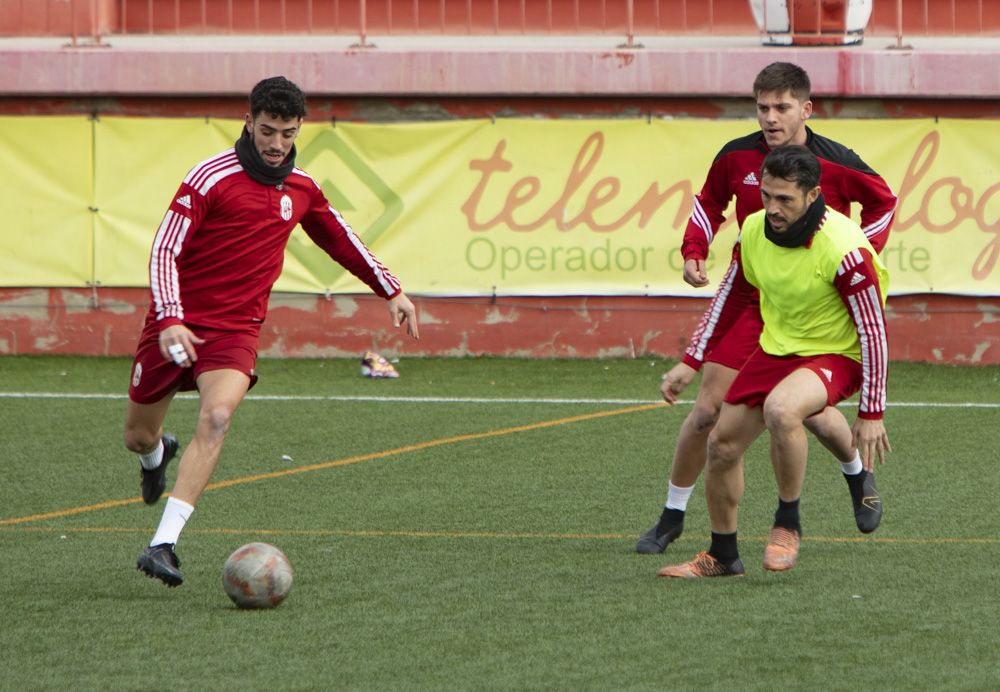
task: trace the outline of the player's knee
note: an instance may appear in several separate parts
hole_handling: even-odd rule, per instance
[[[709,403],[697,401],[689,416],[689,423],[692,428],[700,434],[707,434],[715,425],[718,419],[720,410],[720,406]]]
[[[123,437],[124,445],[129,451],[139,454],[149,453],[158,441],[158,439],[155,435],[144,429],[135,427],[126,427]]]
[[[765,424],[768,430],[772,432],[786,430],[800,426],[802,423],[802,419],[795,407],[791,406],[787,400],[779,398],[775,399],[770,397],[764,402],[763,409],[763,415]]]
[[[199,427],[204,433],[213,437],[224,437],[229,428],[232,418],[232,411],[229,407],[223,406],[215,406],[205,409],[203,409],[199,417]]]

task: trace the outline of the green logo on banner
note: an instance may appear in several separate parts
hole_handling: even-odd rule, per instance
[[[404,206],[402,200],[375,172],[334,130],[330,129],[319,135],[304,149],[298,152],[297,164],[311,175],[318,183],[329,201],[367,246],[371,247],[381,235],[402,213]],[[287,250],[318,281],[327,288],[333,286],[346,270],[331,260],[325,252],[310,241],[301,229],[297,229],[290,238]]]

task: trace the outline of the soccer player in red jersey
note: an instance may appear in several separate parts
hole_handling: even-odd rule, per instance
[[[809,449],[804,424],[809,417],[860,391],[858,415],[851,434],[866,472],[891,449],[882,418],[886,403],[887,353],[884,306],[889,277],[875,250],[856,223],[826,205],[820,186],[820,163],[806,147],[793,145],[774,148],[764,160],[760,183],[764,209],[749,216],[741,227],[740,269],[749,285],[759,290],[763,328],[757,348],[742,367],[725,396],[718,422],[709,436],[706,491],[712,534],[710,548],[689,562],[662,568],[659,576],[689,578],[743,575],[744,569],[737,546],[737,510],[743,491],[743,452],[765,429],[769,430],[771,458],[779,489],[779,505],[764,553],[763,567],[772,571],[787,571],[797,564],[801,532],[799,504]]]
[[[705,268],[708,249],[724,219],[724,211],[735,197],[735,212],[740,228],[748,215],[762,208],[759,176],[764,157],[775,147],[788,144],[804,145],[818,157],[822,169],[821,185],[827,206],[849,216],[851,203],[860,203],[863,232],[877,252],[885,246],[898,200],[886,182],[849,148],[813,132],[806,124],[812,113],[811,84],[807,73],[797,65],[778,61],[765,67],[756,77],[753,88],[760,131],[726,143],[711,165],[704,187],[696,197],[682,245],[685,281],[698,288],[709,283]],[[762,327],[757,295],[740,290],[743,277],[738,270],[738,253],[734,248],[733,259],[680,362],[664,375],[661,390],[664,400],[673,404],[701,368],[703,376],[693,409],[681,426],[675,448],[665,506],[658,521],[640,536],[635,549],[640,553],[660,553],[682,533],[687,502],[706,463],[706,442],[717,419],[724,396],[745,361],[756,348]],[[849,428],[842,414],[832,407],[811,417],[805,424],[840,461],[850,491],[857,525],[865,533],[876,530],[881,517],[881,501],[872,472],[864,470],[855,450],[850,444]]]
[[[404,325],[412,338],[419,338],[417,312],[396,278],[371,253],[326,198],[317,182],[295,165],[295,141],[306,113],[304,93],[285,77],[271,77],[253,87],[244,130],[233,147],[195,166],[185,177],[171,203],[154,238],[149,267],[151,303],[133,363],[124,440],[126,447],[140,456],[142,499],[153,505],[165,491],[165,469],[180,447],[174,435],[163,432],[163,423],[175,393],[198,389],[199,411],[195,434],[180,460],[176,481],[153,539],[138,560],[137,569],[173,587],[183,582],[174,545],[213,473],[234,412],[257,379],[255,372],[259,332],[266,315],[270,290],[280,274],[287,240],[298,223],[318,246],[385,300],[394,326]]]

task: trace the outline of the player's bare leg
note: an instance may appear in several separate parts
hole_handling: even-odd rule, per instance
[[[864,470],[859,451],[854,445],[852,430],[844,416],[837,408],[828,406],[821,412],[806,419],[805,424],[827,450],[831,452],[838,460],[850,493],[855,520],[859,530],[864,533],[874,532],[879,526],[883,511],[882,498],[876,486],[873,472]]]
[[[165,506],[157,532],[137,562],[137,568],[151,577],[159,579],[169,586],[177,586],[183,582],[183,576],[179,570],[180,562],[173,550],[179,536],[213,473],[234,413],[248,390],[250,381],[247,375],[239,371],[226,369],[204,372],[197,379],[200,404],[195,434],[181,460],[173,491]]]
[[[681,535],[688,500],[698,479],[705,467],[707,458],[706,448],[708,437],[718,418],[723,399],[738,371],[710,361],[704,365],[702,379],[693,409],[685,419],[679,431],[672,463],[666,503],[658,521],[639,538],[636,547],[636,552],[648,554],[662,553],[670,543]]]
[[[779,491],[779,501],[764,557],[764,568],[776,571],[791,569],[797,562],[801,532],[799,505],[808,456],[808,441],[804,424],[805,419],[826,407],[827,391],[818,375],[809,369],[800,369],[791,373],[775,387],[764,402],[763,411],[765,423],[770,433],[771,459]]]
[[[130,400],[128,404],[124,435],[125,447],[139,455],[140,469],[140,483],[143,500],[148,504],[155,504],[162,495],[166,486],[166,471],[170,462],[175,456],[179,447],[176,437],[170,433],[164,433],[162,425],[174,395],[174,391],[159,401],[152,404],[140,404]]]
[[[713,533],[736,533],[738,506],[744,491],[743,452],[766,429],[761,408],[725,404],[720,414],[719,423],[710,435],[707,446],[708,458],[705,475],[706,497]]]
[[[708,459],[705,474],[705,486],[712,531],[710,550],[700,553],[687,563],[665,566],[658,574],[665,577],[699,577],[740,576],[745,572],[739,556],[737,540],[737,522],[738,506],[744,490],[744,473],[743,452],[765,428],[760,407],[751,408],[744,405],[723,404],[717,425],[709,436],[707,445]]]
[[[804,420],[817,411],[822,411],[826,405],[827,391],[819,378],[812,370],[800,369],[791,373],[775,387],[764,402],[763,411],[765,423],[771,435],[772,460],[780,496],[787,500],[797,499],[801,493],[808,453],[808,443]]]
[[[707,440],[718,419],[724,397],[739,371],[718,364],[709,362],[704,365],[702,381],[692,410],[683,423],[678,436],[671,471],[671,482],[680,487],[689,487],[694,485],[704,469],[707,461]]]
[[[162,425],[173,397],[173,392],[159,401],[152,404],[140,404],[129,400],[127,410],[124,434],[124,443],[127,449],[138,454],[146,454],[152,451],[160,441],[163,433]]]
[[[212,476],[234,413],[248,390],[250,381],[244,373],[234,370],[213,370],[201,374],[197,380],[200,400],[199,413],[195,434],[181,459],[175,484],[171,496],[194,506],[197,502]]]
[[[827,406],[821,411],[809,417],[804,421],[804,425],[831,454],[842,464],[851,463],[857,454],[857,450],[853,443],[853,437],[851,428],[844,415],[835,407]]]

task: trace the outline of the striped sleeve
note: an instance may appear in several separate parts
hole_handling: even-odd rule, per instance
[[[302,227],[309,237],[333,259],[370,287],[373,292],[382,297],[388,299],[400,293],[402,289],[398,280],[374,255],[346,221],[329,203],[318,184],[300,168],[295,172],[312,180],[314,188],[313,201],[309,211],[301,220]]]
[[[861,223],[863,231],[877,253],[881,253],[887,243],[893,222],[898,199],[885,180],[875,173],[864,175],[854,172],[850,177],[850,184],[853,198],[861,202]]]
[[[881,289],[871,255],[867,250],[857,249],[845,256],[838,268],[834,283],[854,322],[859,337],[862,367],[862,383],[859,405],[859,418],[881,419],[885,410],[888,366],[887,336]]]
[[[155,314],[161,328],[184,322],[184,315],[177,262],[185,243],[194,233],[204,216],[208,204],[206,197],[217,182],[225,177],[241,170],[234,150],[230,149],[197,165],[189,171],[174,197],[154,237],[149,266],[150,287]]]
[[[178,273],[176,259],[179,254],[191,225],[191,218],[175,211],[172,206],[167,211],[155,235],[149,264],[150,286],[157,321],[161,322],[161,328],[184,321],[184,313],[181,301]]]
[[[734,193],[729,189],[727,167],[728,159],[724,155],[716,158],[709,170],[706,180],[700,192],[694,197],[692,212],[686,227],[681,247],[681,253],[684,260],[695,259],[705,260],[708,256],[709,248],[719,228],[725,220],[724,213]]]
[[[702,202],[703,197],[699,195],[694,198],[692,211],[685,234],[684,243],[684,253],[685,259],[695,258],[704,260],[708,255],[708,249],[722,220],[716,213],[711,218]]]

